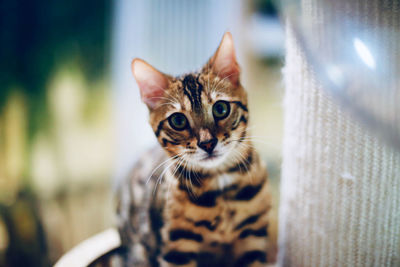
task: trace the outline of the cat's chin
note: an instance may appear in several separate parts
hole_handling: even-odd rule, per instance
[[[225,165],[226,159],[226,155],[220,154],[214,154],[210,155],[206,155],[197,160],[194,160],[193,165],[194,165],[200,168],[208,170],[216,170],[220,168]]]

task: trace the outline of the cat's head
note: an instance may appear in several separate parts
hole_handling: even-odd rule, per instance
[[[192,73],[175,78],[160,72],[142,60],[134,59],[132,63],[132,72],[138,84],[143,102],[148,106],[150,113],[150,123],[158,140],[167,153],[178,160],[187,167],[194,169],[202,169],[215,170],[229,166],[243,159],[247,146],[245,140],[248,117],[247,96],[239,81],[240,70],[236,60],[232,36],[226,32],[217,50],[200,72]]]

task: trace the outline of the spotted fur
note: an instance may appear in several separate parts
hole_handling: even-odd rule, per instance
[[[215,54],[201,71],[175,78],[165,75],[166,82],[162,94],[155,92],[160,101],[150,102],[150,123],[161,146],[146,153],[134,168],[131,174],[120,187],[118,206],[119,229],[126,251],[125,262],[128,266],[263,266],[275,260],[276,249],[269,237],[268,230],[271,199],[266,169],[258,154],[247,137],[249,114],[246,93],[238,79],[229,79],[225,72],[223,76],[215,70],[215,65],[224,40]],[[189,123],[184,130],[173,130],[168,117],[177,112],[184,114]],[[230,112],[226,118],[219,120],[213,115],[213,104],[222,100],[229,104]],[[218,140],[215,147],[210,154],[198,145],[210,139]],[[238,73],[238,66],[234,68],[230,75]]]

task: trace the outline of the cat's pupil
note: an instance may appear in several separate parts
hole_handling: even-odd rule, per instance
[[[216,110],[217,108],[217,113],[222,114],[224,114],[226,111],[225,107],[223,105],[219,104],[218,106],[217,104]]]
[[[183,124],[183,118],[180,116],[176,116],[174,119],[174,121],[177,127],[178,126],[182,126]]]

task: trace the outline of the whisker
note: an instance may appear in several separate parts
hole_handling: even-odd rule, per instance
[[[172,96],[170,92],[167,92],[169,91],[164,89],[166,88],[163,88],[160,86],[156,84],[153,85],[155,86],[159,89],[160,89],[174,100],[178,103],[179,103],[179,101],[176,97]]]
[[[208,83],[207,86],[210,90],[210,64],[207,64],[207,69],[208,67],[207,72]]]
[[[176,103],[172,103],[168,102],[169,103],[163,103],[157,107],[161,107],[167,105],[174,106],[175,104]]]
[[[194,177],[199,185],[200,183],[201,185],[202,180],[201,179],[196,173],[195,171],[194,174],[195,177]]]
[[[154,195],[156,191],[159,184],[161,184],[163,178],[165,174],[169,169],[175,162],[173,161],[178,157],[180,156],[184,153],[180,153],[170,158],[162,163],[155,169],[149,177],[146,183],[146,185],[156,170],[157,169],[163,165],[169,163],[170,163],[162,172],[159,176],[156,181],[156,183],[153,190],[153,195]]]
[[[187,168],[189,163],[187,162],[189,161],[186,161],[184,166],[184,170],[185,184],[189,194],[194,198],[196,198],[198,197],[194,194],[193,189],[192,187],[189,187],[189,185],[187,181],[191,182],[190,179],[190,177],[187,177]]]
[[[167,159],[161,163],[156,167],[153,170],[150,174],[146,181],[146,185],[147,185],[154,173],[162,166],[168,163],[168,162],[173,160],[180,156],[180,154],[183,154],[181,153],[179,154],[178,154],[174,156]]]
[[[201,179],[198,177],[200,176],[197,176],[196,172],[192,172],[194,173],[194,179],[196,179],[196,180],[200,185]],[[192,163],[188,162],[186,168],[188,171],[192,171],[193,170],[191,166],[191,164]],[[190,172],[189,173],[190,175]]]
[[[173,105],[180,103],[175,100],[170,98],[164,97],[151,97],[148,99],[156,99],[167,100],[167,102],[161,104],[160,106],[168,105],[175,106]]]
[[[245,136],[247,137],[243,137],[236,139],[229,139],[232,141],[249,141],[247,140],[253,141],[257,141],[264,142],[268,143],[269,140],[272,140],[272,138],[268,140],[268,139],[256,137],[250,136]]]
[[[244,164],[244,168],[245,168],[247,173],[250,173],[250,171],[247,166],[247,164],[251,165],[250,164],[250,163],[247,159],[239,150],[236,150],[233,152],[238,153],[239,158],[245,162],[246,163],[248,163],[246,164]],[[254,181],[253,177],[251,176],[253,175],[249,175],[250,179],[249,177],[251,183],[255,182]],[[240,167],[240,162],[239,164],[239,169]]]
[[[237,139],[235,140],[229,140],[233,142],[233,141],[251,141],[253,143],[259,143],[270,147],[275,149],[279,150],[282,148],[277,144],[272,142],[268,142],[264,140],[252,139]],[[244,142],[240,142],[242,143]],[[254,148],[254,145],[253,146]]]
[[[217,90],[216,89],[219,84],[220,83],[231,76],[235,74],[236,73],[232,73],[232,74],[226,76],[218,81],[216,85],[214,86],[213,90]],[[219,73],[217,75],[219,78]]]
[[[249,131],[255,129],[257,127],[261,127],[257,125],[249,125],[246,127],[246,131]]]
[[[218,93],[223,93],[223,90],[227,88],[229,85],[226,85],[226,84],[219,87],[218,86],[218,85],[220,81],[218,81],[216,85],[213,85],[215,86],[211,89],[215,92]]]
[[[160,185],[162,182],[162,180],[165,174],[169,169],[175,162],[171,162],[163,171],[158,178],[154,188],[153,191],[153,195],[154,195],[159,184]]]
[[[266,136],[256,135],[250,135],[248,136],[244,136],[246,137],[250,137],[261,138],[266,139],[271,137]]]
[[[229,85],[224,85],[220,87],[216,87],[219,85],[216,85],[213,89],[213,91],[219,93],[223,93],[223,89],[224,91],[228,86]]]
[[[181,158],[179,158],[177,164],[175,166],[174,170],[171,175],[171,177],[173,177],[179,168],[182,164],[184,160],[184,156]],[[168,186],[167,191],[167,197],[166,201],[168,202],[168,201],[170,194],[170,189],[172,182],[173,181],[171,181]]]
[[[172,93],[168,91],[164,91],[167,95],[173,99],[178,103],[180,103],[179,99],[176,98],[176,97],[171,94]]]
[[[242,172],[241,168],[240,164],[241,166],[240,161],[241,163],[241,159],[236,153],[235,155],[236,151],[233,151],[235,152],[231,155],[233,156],[236,161],[237,159],[237,164],[239,164],[239,168],[240,172]]]
[[[238,150],[235,150],[236,153],[238,153],[240,158],[246,162],[244,163],[250,164],[250,163],[246,157]],[[243,166],[245,167],[247,172],[249,172],[249,170],[246,164]]]
[[[189,171],[189,181],[192,189],[193,191],[193,185],[191,175],[192,172]]]

